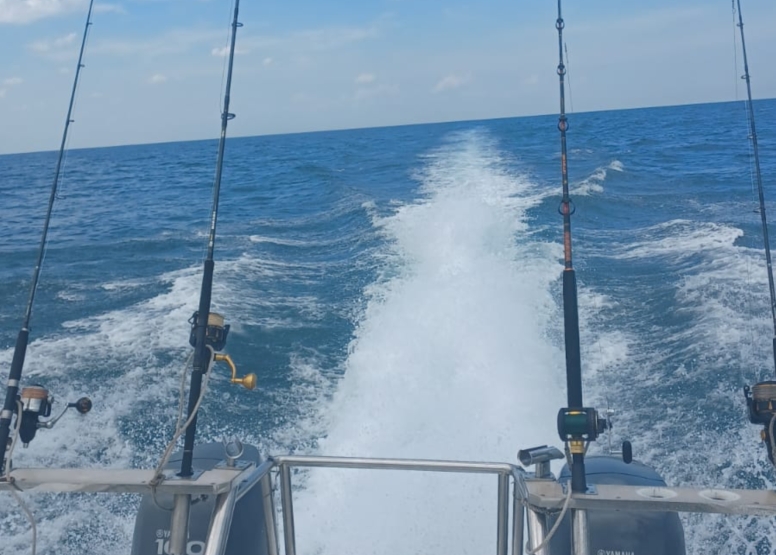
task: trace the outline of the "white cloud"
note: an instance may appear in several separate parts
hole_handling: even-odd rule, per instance
[[[0,23],[21,24],[29,23],[43,18],[57,16],[70,11],[81,8],[85,6],[85,0],[0,0]]]
[[[77,33],[70,33],[66,35],[52,40],[39,40],[28,44],[28,48],[33,51],[39,53],[46,53],[54,50],[58,50],[74,43],[77,37]]]
[[[167,77],[165,75],[158,73],[156,73],[149,78],[149,83],[156,84],[162,83],[167,81]]]
[[[376,81],[376,76],[371,73],[361,73],[355,78],[355,83],[360,84],[368,84],[372,83]]]
[[[122,55],[130,56],[141,55],[154,57],[165,54],[174,54],[186,52],[195,46],[205,42],[210,42],[222,37],[222,32],[214,30],[199,30],[173,29],[155,37],[134,39],[115,39],[101,40],[90,47],[90,52],[95,54]]]
[[[230,47],[228,46],[213,48],[211,52],[213,56],[222,57],[227,57],[230,51]],[[236,46],[235,49],[235,55],[240,55],[248,53],[249,51]]]
[[[454,74],[449,74],[438,82],[433,89],[433,92],[437,93],[458,88],[466,84],[471,79],[467,76],[462,76]]]
[[[14,86],[19,85],[23,83],[23,79],[19,77],[13,77],[9,78],[6,78],[3,82],[4,85],[9,86]]]
[[[271,57],[267,57],[263,59],[262,63],[266,68],[274,63],[274,61]]]
[[[99,3],[94,5],[94,11],[97,13],[108,13],[127,14],[126,10],[119,4]]]
[[[0,89],[0,98],[6,97],[5,96],[7,91],[6,89]]]

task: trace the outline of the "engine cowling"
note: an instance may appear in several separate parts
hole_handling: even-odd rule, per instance
[[[236,503],[225,554],[230,555],[265,555],[269,553],[267,536],[264,524],[264,509],[260,486],[258,483]],[[174,498],[170,495],[158,493],[155,501],[151,494],[143,496],[137,515],[132,545],[131,555],[169,555],[170,523]],[[215,500],[215,496],[205,496],[192,499],[186,555],[199,555],[203,553]],[[198,470],[209,470],[224,461],[224,446],[220,443],[210,443],[195,446],[193,457],[193,469]],[[260,454],[256,448],[246,445],[242,454],[238,460],[260,463]],[[178,452],[172,456],[165,468],[176,469],[180,467],[183,452]]]
[[[597,555],[686,555],[683,526],[677,513],[646,511],[604,511],[588,511],[587,515],[590,553]],[[588,484],[598,484],[667,487],[666,481],[652,468],[637,461],[626,463],[619,457],[609,456],[590,456],[585,458],[585,467]],[[571,555],[571,519],[568,513],[550,543],[550,555]],[[571,476],[568,466],[564,466],[557,481],[567,483]],[[554,519],[548,519],[548,528],[554,524]]]

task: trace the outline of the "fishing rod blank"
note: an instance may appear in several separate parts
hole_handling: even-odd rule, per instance
[[[91,25],[91,17],[94,0],[90,0],[85,26],[82,38],[76,70],[54,176],[49,198],[46,215],[35,267],[23,321],[15,346],[7,387],[5,401],[0,416],[0,474],[5,465],[5,455],[9,438],[12,418],[15,411],[22,372],[28,344],[31,318],[33,306],[47,243],[47,237],[61,172],[70,124],[73,123],[72,114],[81,69],[85,67],[82,62],[89,29]]]
[[[761,217],[765,254],[766,258],[772,320],[774,329],[774,335],[772,340],[774,361],[774,367],[776,371],[776,289],[774,285],[774,280],[770,247],[763,187],[759,156],[759,152],[753,107],[750,78],[744,32],[744,25],[741,11],[740,0],[737,0],[738,15],[744,65],[744,74],[742,78],[746,81],[747,93],[748,120],[751,142],[752,142],[755,173],[759,199],[759,209]]]
[[[208,370],[211,360],[209,345],[215,351],[221,350],[225,343],[229,327],[223,325],[223,318],[218,315],[210,313],[214,266],[214,249],[225,144],[228,121],[236,116],[229,112],[230,96],[237,29],[243,25],[238,22],[239,0],[235,0],[228,65],[221,125],[221,129],[215,175],[207,252],[204,268],[198,311],[193,317],[191,342],[195,349],[191,382],[188,404],[188,416],[191,420],[186,430],[180,476],[188,477],[193,475],[192,462],[197,420],[195,409],[200,397],[203,377]]]
[[[587,489],[584,459],[587,443],[594,441],[606,426],[605,420],[599,419],[595,408],[584,408],[582,386],[579,321],[576,277],[572,262],[571,217],[575,210],[569,196],[568,163],[566,133],[569,126],[565,111],[565,95],[564,78],[566,74],[563,52],[563,30],[565,25],[561,12],[561,0],[558,0],[558,17],[556,21],[556,28],[558,32],[559,62],[557,69],[560,91],[560,112],[558,124],[561,140],[562,197],[559,211],[563,217],[564,267],[562,281],[563,293],[564,329],[568,407],[559,411],[557,423],[559,436],[566,445],[571,455],[571,490],[576,493],[586,493]]]

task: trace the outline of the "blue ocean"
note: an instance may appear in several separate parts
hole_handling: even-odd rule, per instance
[[[227,349],[241,371],[259,375],[253,393],[229,384],[225,367],[215,370],[199,417],[201,441],[234,435],[270,454],[310,453],[516,462],[517,449],[557,441],[556,411],[566,404],[561,287],[560,146],[556,115],[538,117],[228,139],[218,227],[213,305],[232,326]],[[759,440],[759,428],[748,423],[742,387],[773,375],[772,330],[762,236],[743,102],[577,114],[571,114],[569,136],[574,259],[579,285],[585,404],[615,410],[613,432],[592,449],[633,441],[635,457],[655,466],[672,485],[774,488],[776,475]],[[15,455],[16,466],[153,467],[173,433],[181,370],[190,351],[188,320],[197,307],[215,167],[215,140],[69,151],[33,315],[24,383],[44,383],[58,399],[54,409],[87,394],[95,404],[89,416],[70,414]],[[319,470],[296,479],[295,508],[301,554],[471,554],[495,551],[495,482],[493,478]],[[57,153],[0,156],[0,368],[5,376],[22,320]],[[129,554],[137,497],[63,496],[27,495],[38,520],[39,554]],[[690,554],[767,554],[776,550],[776,531],[768,518],[683,516]],[[755,102],[768,213],[776,218],[776,100]],[[11,555],[29,550],[29,524],[9,496],[0,503],[0,553]]]

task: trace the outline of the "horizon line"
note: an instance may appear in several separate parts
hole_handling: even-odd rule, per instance
[[[325,133],[332,133],[376,129],[386,129],[430,125],[483,122],[516,119],[542,118],[558,115],[556,111],[551,113],[471,119],[416,122],[371,126],[321,129],[313,129],[304,131],[261,133],[229,136],[226,140],[237,139],[246,139],[258,137],[273,137]],[[622,108],[612,108],[570,112],[566,115],[572,115],[670,108],[747,102],[746,98],[741,99],[706,102],[695,102]],[[70,148],[64,150],[67,152],[130,147],[213,141],[218,141],[217,133],[214,137],[190,139],[172,140],[142,143],[122,143],[106,145]],[[50,150],[34,150],[0,153],[0,157],[35,154],[58,153],[57,149]],[[776,97],[753,98],[753,102],[768,101],[776,100]]]

